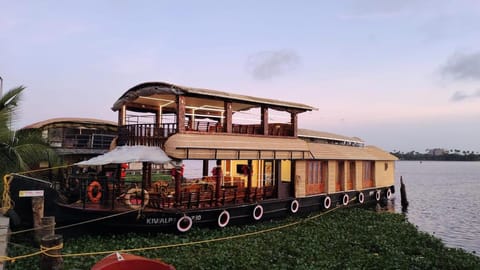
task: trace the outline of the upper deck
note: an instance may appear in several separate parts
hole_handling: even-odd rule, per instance
[[[303,104],[235,94],[213,90],[180,86],[162,82],[148,82],[136,86],[128,90],[114,103],[112,110],[118,111],[119,145],[143,145],[162,146],[166,139],[170,136],[177,133],[187,133],[210,134],[214,133],[229,134],[235,134],[246,136],[297,137],[298,133],[297,115],[302,112],[314,110],[317,108]]]

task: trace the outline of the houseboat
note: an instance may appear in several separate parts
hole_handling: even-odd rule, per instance
[[[105,120],[89,118],[53,118],[31,124],[22,128],[22,130],[35,130],[41,133],[42,137],[49,146],[54,150],[64,163],[71,164],[105,153],[110,149],[110,145],[112,141],[116,136],[117,132],[117,123]],[[39,168],[47,166],[39,164]]]
[[[359,204],[390,199],[394,190],[394,169],[396,157],[374,146],[368,146],[359,138],[303,129],[298,128],[298,118],[300,114],[317,109],[309,105],[199,88],[186,87],[163,82],[147,82],[135,86],[125,92],[113,105],[112,110],[118,113],[118,130],[115,149],[105,154],[75,164],[84,167],[116,166],[106,174],[69,176],[68,185],[73,192],[62,194],[57,202],[59,218],[70,222],[99,219],[107,225],[158,230],[174,230],[185,232],[196,226],[213,226],[224,227],[234,223],[256,222],[276,217],[303,214],[340,205]],[[122,177],[120,172],[125,164],[141,164],[141,172],[135,177]]]

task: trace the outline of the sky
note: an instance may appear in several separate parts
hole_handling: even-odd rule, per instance
[[[3,80],[3,92],[21,85],[26,86],[19,114],[13,123],[16,128],[55,117],[85,117],[116,121],[118,115],[109,108],[129,88],[146,81],[162,81],[180,85],[213,89],[235,93],[302,103],[319,109],[299,115],[299,127],[358,137],[388,151],[423,151],[434,148],[480,151],[480,1],[404,0],[284,1],[209,1],[132,1],[44,1],[0,0],[0,76]]]

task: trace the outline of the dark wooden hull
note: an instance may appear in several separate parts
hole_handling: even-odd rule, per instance
[[[322,210],[326,210],[340,205],[365,204],[387,199],[387,189],[394,193],[394,186],[377,188],[362,190],[364,199],[363,203],[359,203],[359,191],[351,191],[328,194],[322,194],[299,198],[273,199],[262,200],[257,202],[204,208],[178,209],[174,208],[156,209],[146,208],[141,211],[127,208],[113,209],[99,205],[66,204],[58,203],[56,216],[58,224],[71,224],[88,221],[94,226],[101,224],[110,228],[147,231],[176,231],[185,232],[194,227],[210,226],[215,227],[223,227],[238,224],[252,223],[270,219],[281,218],[291,215],[303,215]],[[330,204],[326,205],[328,198],[330,198]]]

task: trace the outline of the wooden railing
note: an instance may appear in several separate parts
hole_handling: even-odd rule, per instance
[[[138,124],[126,125],[119,127],[118,145],[135,145],[158,146],[162,146],[166,138],[172,134],[176,133],[176,123],[170,123],[166,124]]]
[[[126,125],[119,127],[119,132],[118,145],[137,145],[158,146],[162,146],[166,139],[171,135],[177,132],[177,123],[169,123],[167,124],[138,124]],[[199,123],[192,127],[188,125],[184,129],[189,132],[225,133],[224,128],[216,123],[207,123]],[[238,134],[259,135],[263,135],[263,128],[259,125],[255,125],[233,124],[231,133]],[[293,130],[291,125],[287,124],[270,124],[268,130],[268,136],[293,136]]]
[[[111,134],[66,134],[63,138],[55,139],[50,139],[49,142],[50,146],[57,148],[82,149],[109,149],[111,143],[115,136]]]

